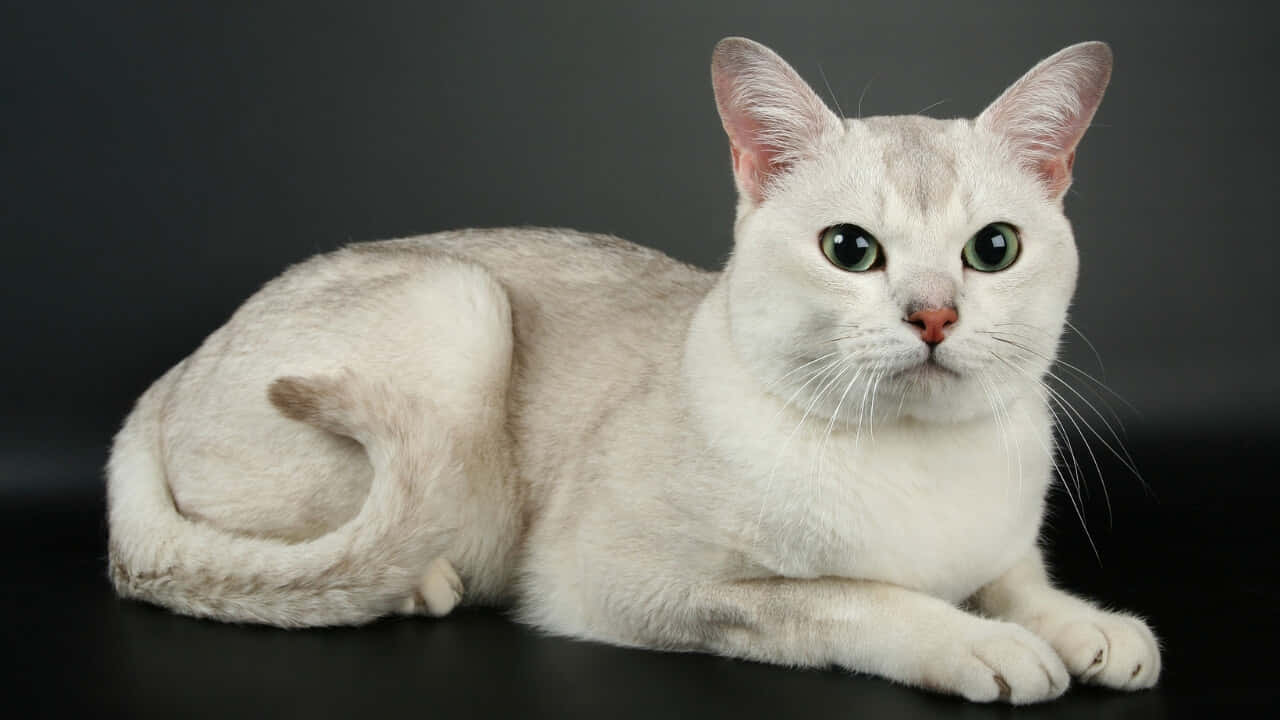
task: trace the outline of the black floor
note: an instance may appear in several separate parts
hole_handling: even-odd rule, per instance
[[[114,597],[104,577],[105,527],[101,494],[71,490],[89,486],[103,458],[87,452],[15,450],[1,456],[3,473],[44,473],[47,493],[0,496],[0,538],[7,556],[0,606],[8,668],[1,686],[6,716],[121,717],[529,717],[994,717],[1202,717],[1225,708],[1227,717],[1261,717],[1276,703],[1276,665],[1262,649],[1280,641],[1276,611],[1280,595],[1275,569],[1275,469],[1263,462],[1276,443],[1257,439],[1186,435],[1133,446],[1154,497],[1113,463],[1107,463],[1112,520],[1097,484],[1087,503],[1089,526],[1102,561],[1096,559],[1066,498],[1058,497],[1048,535],[1058,576],[1065,585],[1119,607],[1137,610],[1149,618],[1165,645],[1165,672],[1157,689],[1133,695],[1076,687],[1056,703],[1029,708],[978,706],[838,671],[801,671],[705,656],[645,652],[545,637],[508,621],[499,610],[465,610],[443,620],[391,619],[364,628],[303,631],[231,626],[189,619]]]

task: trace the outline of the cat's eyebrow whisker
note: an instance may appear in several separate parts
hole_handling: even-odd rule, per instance
[[[837,114],[843,119],[844,115],[838,99],[831,86],[826,75],[821,60],[817,63],[820,76],[830,96],[833,103],[836,107]]]
[[[874,76],[868,80],[859,96],[857,107],[857,119],[861,120],[862,116],[862,105],[865,97],[874,80]]]
[[[933,103],[917,111],[913,114],[921,115],[929,110],[934,108],[949,101],[949,98],[944,98]]]

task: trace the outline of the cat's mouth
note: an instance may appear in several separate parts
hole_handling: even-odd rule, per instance
[[[915,380],[937,378],[960,378],[960,372],[942,363],[939,359],[936,352],[930,351],[922,361],[901,370],[895,374],[900,377]]]

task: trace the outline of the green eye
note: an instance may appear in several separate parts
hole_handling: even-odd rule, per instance
[[[839,224],[825,229],[821,235],[821,247],[828,260],[837,267],[847,271],[858,272],[870,270],[882,264],[882,256],[878,241],[868,232],[859,226],[851,224]]]
[[[997,222],[984,227],[968,240],[961,255],[969,267],[982,272],[996,272],[1009,267],[1019,255],[1020,249],[1019,237],[1016,229],[1007,223]]]

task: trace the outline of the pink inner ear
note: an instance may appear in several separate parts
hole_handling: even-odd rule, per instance
[[[1022,164],[1037,174],[1052,197],[1060,197],[1071,184],[1076,146],[1084,134],[1101,100],[1110,76],[1111,52],[1104,43],[1090,42],[1071,46],[1040,62],[1002,94],[979,118],[979,122],[1010,140]]]
[[[1055,197],[1065,192],[1071,183],[1075,154],[1074,149],[1064,157],[1059,155],[1043,159],[1039,163],[1038,172],[1049,191]]]
[[[841,129],[840,122],[786,62],[764,46],[741,38],[727,38],[718,43],[712,59],[712,81],[723,126],[729,138],[736,184],[744,197],[758,204],[770,182],[787,171],[789,164],[811,152],[823,135]]]
[[[760,202],[763,198],[765,188],[772,179],[785,172],[790,164],[786,159],[786,152],[770,143],[770,131],[749,112],[736,108],[724,108],[722,112],[722,122],[729,138],[734,174],[740,191],[748,195],[753,202]],[[781,126],[772,130],[772,134],[789,133],[791,142],[799,145],[809,139],[801,135],[805,130],[795,127]]]
[[[764,186],[770,176],[781,169],[775,161],[777,154],[771,151],[765,146],[755,141],[755,136],[749,131],[738,135],[735,131],[730,133],[730,147],[735,177],[742,191],[748,194],[754,202],[759,202],[762,198]]]
[[[761,131],[760,125],[742,108],[722,105],[720,109],[723,126],[729,138],[734,175],[741,192],[746,194],[756,203],[762,199],[764,186],[771,174],[779,169],[774,159],[777,153],[760,141]],[[714,79],[718,100],[733,97],[730,77],[718,73]]]

